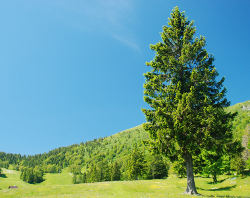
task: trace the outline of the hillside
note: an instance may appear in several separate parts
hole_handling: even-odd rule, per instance
[[[108,137],[96,139],[95,140],[73,145],[66,147],[61,147],[53,150],[47,153],[30,156],[25,156],[0,153],[0,166],[17,170],[23,169],[25,167],[37,167],[48,173],[56,173],[61,172],[63,168],[69,167],[69,170],[77,176],[84,172],[89,175],[92,179],[89,179],[88,182],[101,181],[105,181],[110,180],[112,173],[109,172],[113,169],[113,166],[118,166],[119,172],[119,177],[117,178],[128,179],[129,175],[127,171],[127,165],[129,156],[135,148],[139,153],[142,152],[145,157],[144,161],[146,164],[147,159],[152,157],[148,151],[145,151],[142,141],[148,138],[147,134],[140,125],[131,129],[126,130]],[[153,177],[149,171],[145,177]],[[103,172],[107,172],[111,173],[105,177]],[[77,179],[76,183],[83,182]],[[166,175],[166,173],[162,175],[162,177]]]
[[[143,140],[147,139],[147,133],[143,129],[141,125],[121,132],[108,137],[96,139],[95,140],[66,147],[62,147],[41,155],[29,156],[24,160],[23,165],[28,165],[27,163],[32,159],[36,160],[35,165],[44,164],[54,164],[54,163],[58,164],[64,168],[73,164],[86,164],[92,161],[99,161],[105,158],[105,160],[110,161],[123,161],[124,159],[132,149],[135,144],[141,148]]]
[[[55,160],[59,161],[62,160],[67,160],[62,166],[67,166],[72,163],[72,161],[82,160],[87,161],[92,158],[100,154],[107,156],[108,159],[111,160],[124,157],[132,148],[134,144],[138,144],[138,146],[142,145],[142,141],[148,138],[147,134],[144,130],[140,124],[139,126],[123,131],[108,137],[96,139],[84,143],[76,144],[65,147],[60,147],[46,153],[28,156],[17,154],[13,154],[1,152],[0,157],[1,161],[9,162],[9,164],[17,164],[22,161],[22,165],[30,165],[27,161],[31,161],[36,165],[40,165],[41,162],[48,163],[54,163]]]
[[[250,124],[250,101],[245,101],[247,102],[238,103],[232,106],[228,107],[228,111],[233,112],[231,113],[237,112],[238,114],[236,118],[233,123],[233,129],[235,137],[236,138],[240,139],[244,135],[249,134],[249,130],[247,133],[247,128]]]
[[[250,154],[249,156],[250,150],[250,100],[248,100],[248,101],[236,104],[232,106],[228,107],[228,111],[233,112],[237,112],[238,114],[236,118],[233,123],[233,127],[234,137],[237,139],[242,141],[242,145],[246,148],[244,152],[243,150],[243,157],[244,161],[247,161],[247,165],[249,169],[250,167]]]
[[[47,153],[30,156],[25,156],[2,153],[0,153],[0,167],[10,168],[18,170],[24,167],[33,167],[37,166],[41,168],[46,172],[61,172],[62,169],[69,167],[72,172],[85,172],[95,165],[98,165],[101,170],[105,164],[109,164],[111,169],[115,162],[118,163],[122,173],[122,177],[126,180],[126,169],[128,158],[134,148],[141,151],[145,154],[145,160],[151,158],[148,162],[153,160],[149,153],[144,147],[142,141],[147,139],[148,135],[144,130],[140,124],[139,126],[123,131],[108,137],[96,139],[95,140],[69,146],[55,149]],[[234,137],[243,141],[244,146],[250,148],[249,134],[250,112],[250,100],[245,102],[236,104],[228,108],[228,111],[233,112],[239,112],[233,124]],[[248,150],[246,150],[244,155],[246,161],[248,157]]]

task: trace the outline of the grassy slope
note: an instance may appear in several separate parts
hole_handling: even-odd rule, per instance
[[[20,173],[16,171],[11,171],[5,170],[7,178],[0,178],[0,197],[167,197],[182,197],[186,184],[186,180],[177,178],[172,175],[167,179],[163,180],[139,181],[105,182],[90,184],[81,184],[75,185],[71,184],[72,175],[65,170],[60,174],[46,174],[44,183],[33,185],[25,183],[19,179]],[[102,139],[96,143],[90,144],[91,149],[93,149],[90,156],[84,153],[84,161],[90,160],[101,153],[113,160],[116,159],[122,161],[133,145],[148,137],[141,125],[136,127]],[[215,185],[207,183],[212,179],[202,178],[196,178],[196,183],[199,193],[209,196],[213,195],[222,196],[241,196],[250,197],[250,176],[244,179],[238,178],[234,180],[228,179],[221,183]],[[240,139],[242,136],[246,134],[246,126],[250,124],[249,117],[249,111],[243,111],[242,106],[250,105],[250,101],[245,101],[247,102],[237,104],[228,108],[229,111],[234,112],[236,111],[240,113],[234,122],[234,131],[235,137]],[[70,151],[67,155],[70,159],[76,159],[78,151],[81,150],[81,145],[74,145],[69,147]],[[20,189],[8,189],[8,185],[17,185]],[[109,150],[118,150],[110,155]],[[224,175],[220,177],[223,179]]]
[[[115,198],[120,197],[124,198],[143,197],[153,197],[151,198],[160,197],[187,197],[182,193],[185,191],[186,179],[181,179],[171,175],[167,179],[159,180],[122,181],[116,182],[105,182],[86,184],[71,184],[71,175],[65,170],[60,174],[46,174],[46,181],[40,184],[33,185],[25,183],[19,179],[19,172],[15,171],[3,170],[8,178],[0,178],[0,198],[9,197],[17,198],[20,197],[46,197],[50,198],[55,197],[87,197],[91,198],[100,197],[113,197]],[[212,179],[196,177],[197,190],[206,197],[215,196],[222,196],[233,197],[238,196],[245,197],[249,197],[250,193],[250,177],[244,178],[230,178],[226,176],[222,176],[218,179],[224,180],[224,181],[215,185],[209,183]],[[19,189],[8,189],[8,185],[17,185]]]

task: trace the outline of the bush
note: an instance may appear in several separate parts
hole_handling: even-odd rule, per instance
[[[23,168],[21,171],[21,173],[20,178],[24,181],[31,184],[40,183],[43,181],[44,181],[43,176],[43,171],[40,169],[36,167],[34,168]]]

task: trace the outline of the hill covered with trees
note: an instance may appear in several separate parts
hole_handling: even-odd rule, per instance
[[[46,173],[56,173],[61,172],[62,169],[68,167],[73,174],[73,183],[92,182],[103,181],[122,180],[139,179],[143,178],[147,179],[154,178],[162,178],[167,176],[168,165],[165,159],[158,155],[152,155],[144,146],[142,142],[148,138],[147,134],[140,125],[131,129],[126,130],[109,137],[96,139],[95,140],[73,145],[66,147],[61,147],[53,150],[47,153],[30,156],[24,156],[13,154],[0,153],[2,167],[25,171],[25,176],[28,169],[28,173],[37,172],[41,175],[41,170]],[[33,171],[29,168],[32,168],[40,171]]]
[[[61,172],[64,168],[68,167],[73,176],[73,183],[95,182],[102,181],[125,180],[145,179],[162,178],[167,177],[170,164],[167,159],[159,155],[151,153],[147,148],[143,142],[147,141],[148,135],[140,124],[139,126],[126,130],[108,137],[96,139],[94,140],[55,149],[46,153],[29,156],[17,154],[9,154],[2,152],[0,154],[0,167],[23,171],[22,176],[27,182],[36,183],[37,182],[29,178],[37,178],[38,182],[43,181],[42,176],[45,173],[56,173]],[[249,134],[250,122],[250,100],[230,107],[227,110],[231,112],[239,112],[233,123],[234,138],[241,140],[246,149],[243,153],[242,158],[236,160],[230,169],[236,169],[240,166],[250,168],[250,165],[248,152],[250,148]],[[183,175],[177,170],[183,169],[180,162],[179,164],[175,164],[175,170],[179,175]],[[27,173],[34,173],[33,177],[29,177]],[[202,171],[197,171],[198,173]]]

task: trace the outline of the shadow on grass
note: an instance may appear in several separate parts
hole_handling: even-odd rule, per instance
[[[222,187],[220,188],[206,189],[198,187],[197,186],[197,190],[211,191],[215,192],[213,191],[229,191],[237,186],[238,185],[234,185],[232,186]],[[222,195],[205,195],[205,197],[219,197],[234,198],[249,198],[249,196],[238,196]]]
[[[198,190],[211,191],[228,191],[236,187],[238,185],[232,185],[234,186],[230,186],[218,188],[206,189],[198,187],[197,188]]]
[[[4,174],[0,174],[0,177],[5,178],[6,178],[8,177]]]
[[[242,174],[242,178],[247,178],[245,177],[250,176],[250,170],[244,170]]]
[[[212,181],[206,183],[210,184],[216,184],[221,183],[228,179],[229,179],[229,177],[221,180],[219,180],[215,183]]]

